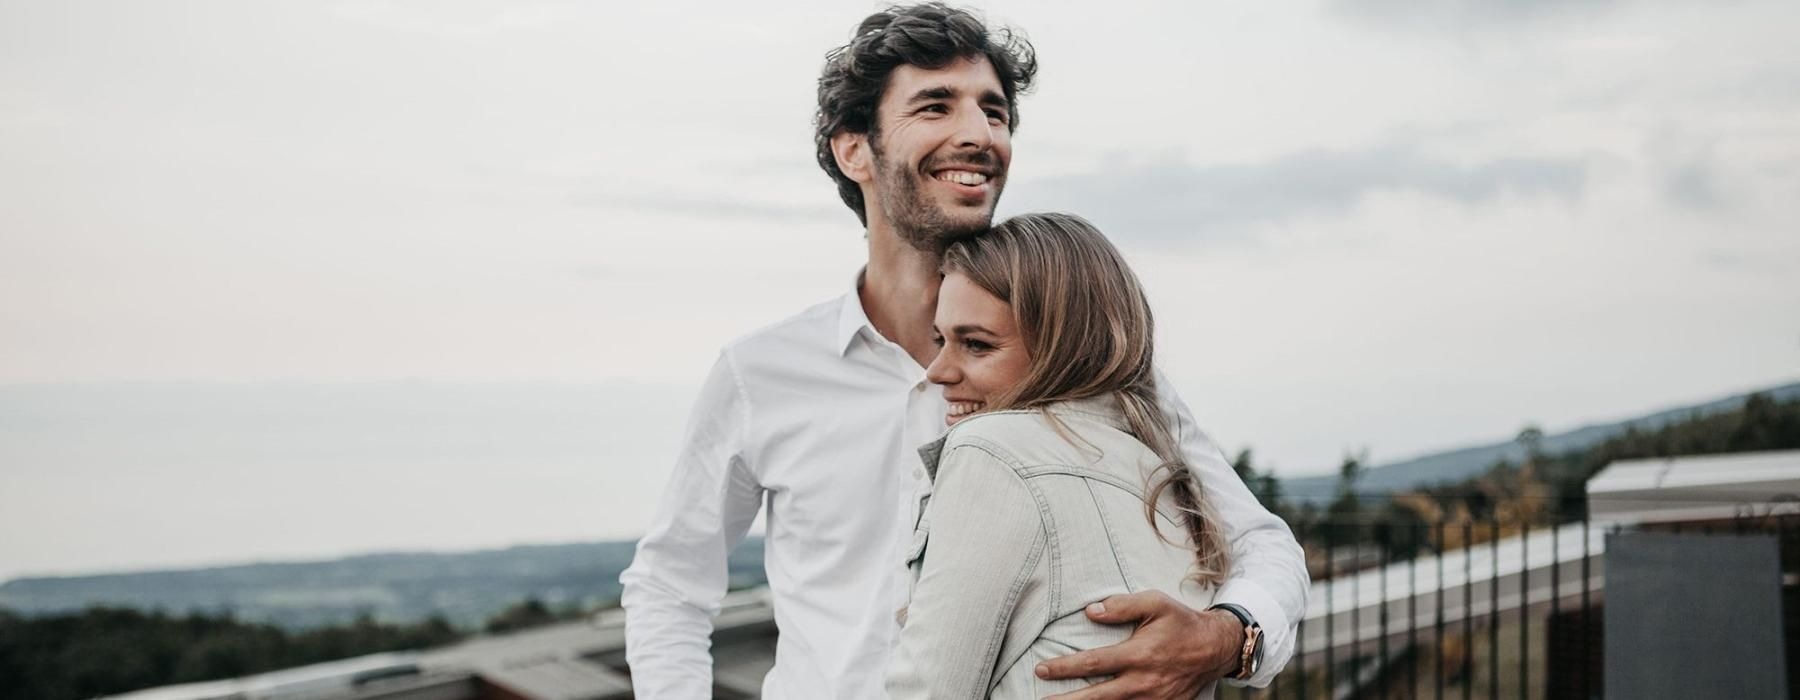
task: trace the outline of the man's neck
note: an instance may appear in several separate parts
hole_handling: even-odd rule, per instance
[[[928,366],[938,352],[933,339],[932,327],[940,282],[939,257],[935,253],[919,250],[902,241],[884,222],[873,222],[868,231],[869,258],[859,293],[864,312],[881,335],[902,347],[921,367]]]

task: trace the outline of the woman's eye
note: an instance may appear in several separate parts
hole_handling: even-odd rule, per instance
[[[932,343],[936,346],[941,348],[945,343],[945,339],[941,336],[933,336]]]
[[[970,339],[964,341],[964,347],[973,352],[985,352],[994,348],[993,346],[983,341]]]

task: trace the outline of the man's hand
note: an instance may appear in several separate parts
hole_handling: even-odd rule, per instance
[[[1158,590],[1114,596],[1087,607],[1088,619],[1104,624],[1138,624],[1130,639],[1115,645],[1071,654],[1039,664],[1035,673],[1044,679],[1071,679],[1105,675],[1117,675],[1112,679],[1077,692],[1054,696],[1051,700],[1101,700],[1117,698],[1194,698],[1204,686],[1238,669],[1244,638],[1243,626],[1235,616],[1222,610],[1197,612]]]

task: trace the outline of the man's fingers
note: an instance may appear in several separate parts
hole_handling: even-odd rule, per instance
[[[1144,689],[1132,684],[1125,679],[1115,678],[1080,690],[1048,697],[1043,700],[1109,700],[1142,697]]]
[[[1145,591],[1138,593],[1115,595],[1087,607],[1085,612],[1090,620],[1104,624],[1117,624],[1138,622],[1172,610],[1178,603],[1161,591]]]
[[[1118,645],[1080,652],[1044,661],[1037,666],[1036,673],[1041,678],[1053,680],[1085,678],[1093,676],[1117,674],[1124,668],[1128,652],[1122,651]]]

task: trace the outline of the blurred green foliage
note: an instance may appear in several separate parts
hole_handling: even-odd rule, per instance
[[[51,700],[84,698],[170,684],[227,678],[386,651],[416,649],[440,645],[460,638],[463,634],[439,617],[404,625],[379,624],[366,615],[348,624],[291,632],[270,624],[241,622],[226,614],[195,613],[178,615],[97,606],[84,611],[28,618],[0,609],[0,697]]]

